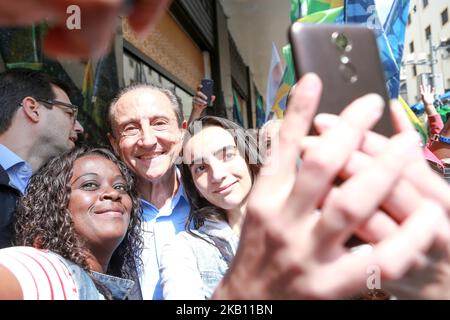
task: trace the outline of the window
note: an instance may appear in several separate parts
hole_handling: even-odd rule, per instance
[[[417,76],[417,69],[416,65],[413,65],[413,76]]]
[[[426,8],[428,5],[428,0],[423,0],[423,8]]]
[[[429,40],[431,36],[431,26],[428,26],[425,30],[425,34],[426,40]]]
[[[409,44],[410,52],[410,53],[414,53],[415,49],[414,46],[414,42],[413,41]]]
[[[192,111],[192,95],[152,68],[143,61],[126,51],[125,50],[123,59],[124,67],[124,82],[126,86],[137,83],[142,83],[154,85],[168,89],[173,91],[179,100],[184,118],[188,119]]]
[[[412,24],[411,23],[411,14],[408,14],[408,25]]]
[[[443,26],[448,22],[448,9],[446,8],[441,14],[442,27]]]

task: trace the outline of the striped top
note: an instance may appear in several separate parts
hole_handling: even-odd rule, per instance
[[[8,269],[17,278],[22,290],[24,300],[75,300],[79,299],[78,288],[70,270],[61,257],[56,254],[50,252],[29,247],[12,247],[0,250],[0,264]]]

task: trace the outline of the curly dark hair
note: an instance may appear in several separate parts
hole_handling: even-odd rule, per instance
[[[245,160],[252,176],[253,183],[261,167],[262,162],[262,158],[259,152],[255,138],[253,136],[246,133],[244,128],[233,122],[227,119],[213,116],[205,116],[192,122],[187,129],[183,144],[183,151],[185,145],[194,134],[198,133],[198,128],[204,128],[212,126],[216,126],[232,132],[238,150],[240,154]],[[186,231],[195,236],[191,231],[191,225],[193,224],[194,228],[198,228],[203,225],[205,219],[214,220],[228,221],[225,210],[216,206],[211,203],[199,193],[194,183],[190,169],[189,164],[183,163],[181,167],[183,185],[191,205],[191,209],[185,227]]]
[[[129,226],[124,239],[114,252],[109,265],[107,273],[116,276],[129,279],[142,267],[141,255],[143,244],[141,236],[141,229],[142,211],[134,185],[134,180],[132,175],[125,165],[109,150],[102,148],[95,148],[83,146],[64,153],[54,158],[42,167],[32,176],[25,195],[19,203],[16,215],[16,245],[31,246],[52,251],[77,264],[83,268],[90,274],[87,258],[89,253],[82,238],[76,233],[71,214],[68,209],[71,193],[70,180],[72,176],[74,163],[79,158],[90,155],[97,155],[109,160],[116,164],[127,183],[128,193],[132,200],[132,209]]]

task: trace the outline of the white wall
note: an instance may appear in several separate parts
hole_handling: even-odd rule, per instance
[[[271,45],[273,41],[277,47],[284,66],[281,48],[288,43],[287,35],[287,31],[290,24],[290,0],[221,0],[225,12],[228,17],[228,26],[231,34],[245,63],[250,66],[253,74],[256,85],[260,93],[265,96],[268,71],[271,60]]]

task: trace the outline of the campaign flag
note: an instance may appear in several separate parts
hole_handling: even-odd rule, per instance
[[[383,64],[387,87],[391,98],[396,98],[399,96],[400,80],[400,69],[403,52],[406,26],[410,0],[345,0],[345,23],[354,23],[365,24],[375,32],[381,59]]]
[[[428,135],[427,130],[425,125],[416,115],[411,109],[404,99],[400,96],[398,99],[400,103],[405,111],[409,119],[413,125],[416,130],[420,135],[424,144],[425,145],[428,140]]]
[[[277,92],[274,102],[272,106],[272,112],[276,113],[277,118],[282,119],[284,115],[285,109],[286,111],[287,102],[291,87],[292,87],[295,82],[295,73],[291,49],[290,45],[286,45],[288,46],[283,47],[283,55],[286,62],[286,67],[283,75],[282,80]]]
[[[273,42],[272,44],[272,54],[271,63],[268,76],[266,92],[266,109],[265,116],[267,121],[273,104],[275,99],[276,94],[282,79],[283,74],[283,70],[277,48]]]
[[[291,0],[291,21],[297,21],[309,23],[342,23],[344,19],[344,0],[328,0]],[[286,62],[286,65],[281,82],[280,82],[273,102],[267,101],[267,106],[271,105],[271,110],[278,118],[282,118],[286,109],[287,102],[291,87],[292,87],[295,82],[295,76],[294,65],[290,45],[286,45],[283,49],[283,55]]]

